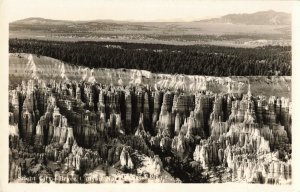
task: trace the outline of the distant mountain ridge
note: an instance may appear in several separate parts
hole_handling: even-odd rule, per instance
[[[283,12],[278,12],[271,10],[267,11],[262,11],[254,13],[248,14],[230,14],[223,16],[219,18],[216,18],[204,20],[200,20],[200,22],[212,22],[229,23],[236,24],[257,25],[291,25],[291,14]]]
[[[279,12],[271,10],[268,11],[263,11],[252,13],[234,14],[230,14],[222,16],[223,17],[202,20],[192,21],[190,22],[207,22],[230,23],[235,24],[258,25],[291,25],[291,13]],[[107,20],[100,20],[102,19],[94,20],[76,20],[59,20],[49,19],[38,17],[32,17],[28,18],[11,22],[11,24],[48,24],[64,24],[95,23],[144,23],[140,21],[129,21]],[[175,22],[162,22],[157,21],[149,23],[173,23]],[[181,22],[183,21],[178,21]]]
[[[36,39],[68,41],[112,41],[138,43],[153,43],[164,44],[187,45],[203,44],[244,47],[252,47],[270,45],[290,45],[291,41],[291,14],[272,11],[264,11],[250,14],[231,14],[212,19],[188,21],[143,21],[123,21],[103,19],[85,20],[61,20],[49,19],[37,17],[32,17],[12,22],[9,25],[9,37],[14,38],[27,39],[25,38]]]
[[[103,22],[103,23],[107,22],[116,23],[121,23],[124,21],[110,20],[74,20],[62,20],[50,19],[39,17],[31,17],[27,18],[11,22],[10,24],[46,24],[73,24],[88,23]],[[126,22],[125,20],[124,22]]]

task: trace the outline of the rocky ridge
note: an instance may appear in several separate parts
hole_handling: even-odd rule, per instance
[[[176,86],[166,80],[158,81],[153,85],[145,82],[141,76],[133,82],[122,81],[119,85],[95,79],[101,75],[91,75],[79,80],[63,77],[59,79],[47,80],[33,72],[29,81],[23,81],[9,90],[9,110],[10,182],[17,182],[31,178],[36,182],[55,182],[59,183],[82,182],[92,182],[86,173],[102,167],[105,176],[101,175],[94,178],[96,182],[115,182],[114,178],[106,177],[112,174],[112,168],[126,174],[138,174],[144,177],[172,182],[204,182],[207,173],[218,175],[223,182],[239,182],[281,184],[291,183],[291,101],[287,97],[257,95],[253,94],[253,88],[250,83],[246,83],[247,93],[232,90],[232,80],[226,80],[227,93],[215,93],[207,80],[195,85],[206,88],[189,88],[181,82],[177,82]],[[215,168],[221,166],[229,171],[221,175]],[[34,61],[29,59],[30,66],[34,66]],[[143,182],[140,178],[133,181]],[[186,173],[189,168],[194,171]],[[37,68],[31,67],[31,72]],[[169,173],[174,179],[169,179]],[[196,174],[202,178],[194,177]],[[147,164],[148,169],[143,168]],[[144,163],[146,158],[148,163]]]

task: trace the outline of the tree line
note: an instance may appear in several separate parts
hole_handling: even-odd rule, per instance
[[[268,46],[253,48],[240,48],[206,45],[190,45],[186,46],[157,44],[127,43],[123,42],[86,42],[82,41],[78,42],[49,41],[29,39],[9,39],[9,52],[14,53],[29,53],[46,56],[61,60],[68,63],[93,68],[116,68],[139,69],[147,70],[156,73],[186,74],[193,75],[232,76],[258,76],[281,75],[291,75],[291,46]]]

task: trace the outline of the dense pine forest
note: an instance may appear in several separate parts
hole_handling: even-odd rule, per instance
[[[255,76],[259,75],[263,76],[276,75],[291,75],[291,46],[269,46],[253,48],[240,48],[216,46],[204,45],[195,45],[183,46],[175,45],[153,44],[130,43],[120,42],[75,42],[47,41],[27,39],[9,39],[9,52],[14,53],[18,52],[29,53],[51,57],[76,65],[83,65],[92,68],[116,68],[139,69],[148,70],[152,72],[161,73],[201,75],[224,76]]]

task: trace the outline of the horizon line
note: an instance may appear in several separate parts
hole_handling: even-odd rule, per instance
[[[161,19],[148,20],[144,20],[124,19],[126,20],[110,19],[106,18],[102,19],[65,19],[45,18],[47,17],[34,16],[26,17],[24,18],[11,21],[8,22],[11,23],[12,23],[29,19],[41,19],[55,21],[61,21],[80,22],[88,22],[103,21],[110,22],[108,21],[115,22],[123,22],[140,23],[138,22],[149,23],[155,22],[160,23],[171,23],[190,22],[197,22],[204,21],[212,19],[224,17],[224,16],[229,15],[249,14],[253,14],[261,12],[269,12],[273,11],[273,12],[290,14],[292,13],[283,11],[278,11],[271,9],[265,9],[267,10],[251,12],[235,13],[230,13],[220,16],[208,17],[200,19],[202,18],[195,19],[197,18],[192,19],[184,18],[169,18],[165,19],[161,18]]]

